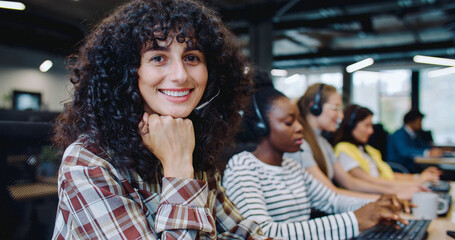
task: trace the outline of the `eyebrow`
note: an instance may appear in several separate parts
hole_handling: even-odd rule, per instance
[[[296,116],[296,114],[292,113],[287,113],[283,118],[283,119],[290,118],[295,118]]]
[[[153,51],[170,51],[170,48],[166,46],[159,46],[155,47],[151,46],[151,47],[146,48],[144,52]],[[195,50],[198,51],[202,51],[198,48],[193,46],[194,47],[187,47],[189,46],[185,47],[184,52],[187,52]]]

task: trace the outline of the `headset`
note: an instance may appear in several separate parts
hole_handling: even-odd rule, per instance
[[[352,112],[348,122],[347,125],[348,128],[353,129],[355,126],[355,122],[354,122],[357,116],[359,111],[362,108],[358,105],[354,105],[354,108]]]
[[[263,136],[267,135],[268,130],[266,124],[257,104],[255,94],[253,94],[253,105],[257,116],[259,121],[254,125],[254,131],[261,136]]]
[[[203,108],[204,108],[220,94],[220,90],[218,87],[218,90],[216,94],[209,100],[201,104],[194,109],[195,114],[201,117],[205,117],[206,114],[205,113],[203,110]]]
[[[322,112],[321,97],[322,99],[322,91],[325,85],[324,83],[321,83],[318,90],[317,94],[315,96],[313,105],[310,107],[309,111],[315,116],[319,116]]]

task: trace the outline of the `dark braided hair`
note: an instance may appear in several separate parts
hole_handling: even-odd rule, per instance
[[[201,102],[207,101],[220,90],[220,94],[204,109],[205,113],[203,118],[193,113],[187,117],[193,121],[196,138],[196,146],[193,155],[195,171],[214,171],[217,167],[216,161],[225,144],[231,142],[240,122],[239,110],[243,110],[252,91],[251,72],[246,59],[242,54],[234,36],[226,27],[214,11],[193,0],[133,0],[119,7],[99,24],[86,38],[78,53],[68,57],[68,65],[71,75],[70,79],[74,86],[74,97],[71,104],[67,104],[64,111],[58,118],[56,122],[54,141],[58,146],[66,147],[83,135],[96,145],[108,151],[112,157],[111,162],[115,167],[133,169],[148,181],[161,172],[161,163],[144,145],[138,131],[138,125],[144,112],[144,101],[138,89],[138,69],[140,65],[141,51],[150,44],[157,47],[158,41],[177,41],[196,48],[202,52],[207,60],[208,80]]]

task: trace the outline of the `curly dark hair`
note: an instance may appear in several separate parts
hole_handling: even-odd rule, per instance
[[[67,104],[63,113],[57,118],[54,139],[55,144],[65,148],[81,135],[85,135],[98,146],[113,153],[111,162],[115,167],[132,169],[139,173],[144,179],[149,180],[161,174],[161,163],[145,146],[138,131],[138,125],[144,112],[144,101],[138,89],[138,69],[140,65],[141,51],[149,44],[156,46],[158,41],[169,40],[192,44],[204,54],[207,60],[208,80],[201,102],[207,101],[219,91],[219,95],[204,109],[204,117],[191,113],[188,117],[193,123],[196,139],[196,146],[193,155],[193,165],[196,171],[213,171],[218,168],[217,159],[225,144],[232,142],[241,118],[238,112],[245,108],[252,91],[251,71],[247,59],[243,56],[234,36],[221,21],[220,17],[212,10],[193,0],[133,0],[119,7],[92,30],[77,53],[69,57],[68,65],[71,75],[70,79],[74,86],[74,97],[71,104]]]

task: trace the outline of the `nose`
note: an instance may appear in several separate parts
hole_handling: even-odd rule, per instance
[[[300,134],[303,133],[303,128],[302,124],[298,121],[296,121],[295,132]]]
[[[368,131],[371,136],[374,132],[374,128],[372,127],[368,129],[370,131]]]
[[[169,77],[171,81],[179,83],[182,83],[186,81],[188,77],[188,73],[185,65],[183,61],[184,60],[178,59],[173,61],[172,61],[169,74]]]
[[[339,119],[343,120],[342,119],[344,118],[344,114],[343,111],[338,111],[338,115]]]

